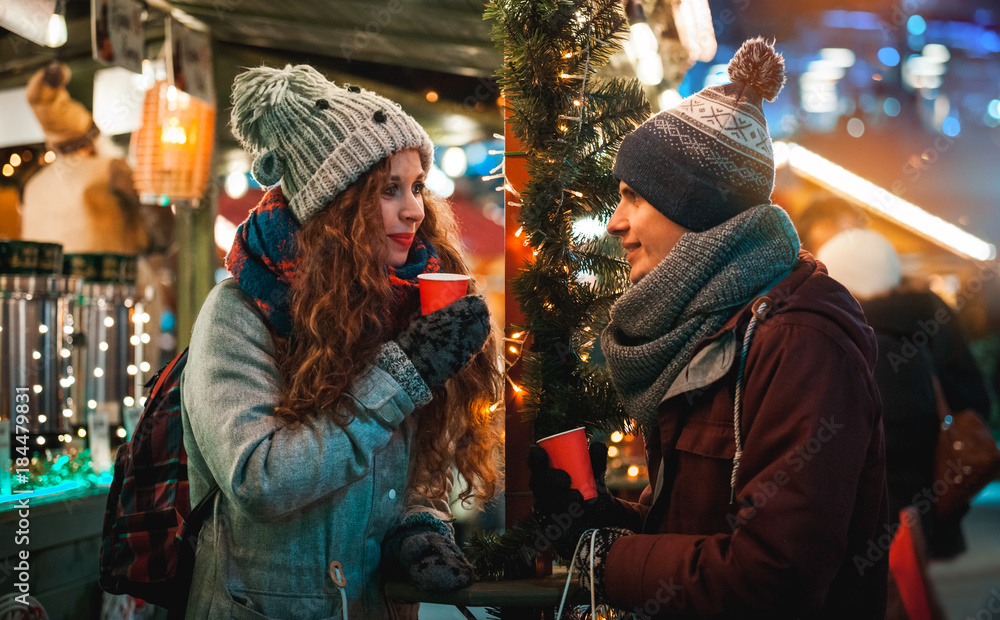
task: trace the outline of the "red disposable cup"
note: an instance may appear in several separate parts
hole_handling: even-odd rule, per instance
[[[426,315],[450,304],[466,295],[470,278],[468,275],[448,273],[427,273],[418,275],[422,315]]]
[[[577,489],[583,496],[584,500],[589,500],[597,496],[596,485],[591,464],[586,435],[584,427],[580,427],[541,439],[537,442],[547,453],[552,467],[564,470],[570,475],[572,488]]]

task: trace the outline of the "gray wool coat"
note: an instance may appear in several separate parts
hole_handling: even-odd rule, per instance
[[[214,480],[221,488],[199,537],[187,618],[290,619],[341,618],[341,592],[329,573],[332,561],[342,564],[349,617],[362,620],[416,616],[414,606],[389,605],[382,593],[379,566],[381,541],[392,526],[411,512],[428,511],[445,520],[452,518],[445,502],[431,503],[409,492],[408,483],[415,430],[414,403],[430,396],[412,388],[412,379],[419,376],[405,357],[389,373],[376,365],[349,390],[359,404],[357,417],[343,429],[324,417],[294,428],[283,424],[271,414],[278,403],[279,374],[274,359],[274,343],[253,300],[231,279],[213,288],[196,321],[181,382],[183,423],[192,506],[207,494]]]

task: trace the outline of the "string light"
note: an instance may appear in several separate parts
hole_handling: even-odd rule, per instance
[[[796,144],[777,142],[774,149],[777,161],[785,162],[803,176],[812,179],[825,188],[843,194],[889,218],[917,234],[974,260],[986,261],[993,260],[996,256],[995,246],[961,229],[805,148]]]

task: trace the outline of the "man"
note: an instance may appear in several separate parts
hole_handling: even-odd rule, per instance
[[[603,447],[591,451],[601,494],[584,505],[583,514],[557,544],[561,556],[574,557],[585,588],[593,588],[598,601],[654,617],[883,619],[889,546],[880,399],[871,374],[876,357],[875,340],[855,300],[804,251],[786,213],[769,202],[774,180],[773,158],[760,100],[774,100],[784,81],[783,59],[760,38],[745,42],[728,66],[732,84],[708,88],[646,121],[624,140],[613,171],[620,182],[621,200],[607,227],[627,251],[632,286],[616,303],[601,343],[615,386],[627,411],[643,429],[650,482],[637,505],[619,501],[603,490]],[[530,464],[536,509],[541,516],[579,514],[580,493],[570,489],[565,472],[551,469],[543,452],[535,450]]]

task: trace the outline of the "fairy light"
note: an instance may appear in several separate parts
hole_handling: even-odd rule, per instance
[[[629,466],[627,471],[627,475],[631,478],[637,477],[639,472],[639,468],[637,466],[633,465]]]
[[[37,417],[37,421],[40,423],[44,423],[47,422],[47,416],[43,414],[39,414]]]
[[[82,428],[78,428],[77,435],[82,438],[86,438],[87,433],[86,429]]]
[[[611,435],[611,441],[615,443],[621,442],[624,438],[624,434],[620,431],[614,431]]]
[[[38,328],[39,333],[43,334],[48,333],[49,329],[47,325],[41,324]]]
[[[517,354],[518,353],[518,349],[516,347],[512,346],[510,346],[508,350],[513,354]]]
[[[116,432],[116,435],[120,438],[125,438],[127,434],[125,429],[123,427],[119,427]]]
[[[615,446],[609,446],[608,449],[608,456],[614,458],[612,457],[616,457],[619,453],[619,449]]]

